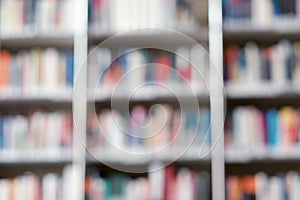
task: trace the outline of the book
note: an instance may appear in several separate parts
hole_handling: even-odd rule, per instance
[[[173,166],[168,166],[167,168],[157,169],[149,173],[148,177],[143,176],[135,178],[131,178],[127,175],[117,173],[117,174],[105,176],[93,175],[88,175],[85,182],[86,188],[85,187],[86,194],[87,200],[105,199],[146,200],[155,199],[182,199],[183,197],[188,200],[200,199],[207,200],[210,198],[210,191],[208,190],[209,178],[207,172],[199,172],[185,168],[177,168]],[[198,188],[201,188],[201,193],[199,193]]]
[[[33,0],[27,0],[9,1],[5,0],[0,2],[1,14],[1,25],[0,30],[1,34],[7,36],[11,35],[26,34],[34,34],[38,33],[42,34],[46,33],[50,31],[56,31],[64,33],[73,33],[73,24],[72,17],[74,8],[73,7],[73,1],[71,0],[58,1],[48,0],[39,1]],[[16,11],[14,14],[10,11],[12,10]]]
[[[280,40],[277,44],[265,47],[259,47],[253,42],[246,43],[244,47],[239,47],[233,44],[228,46],[225,50],[224,55],[224,72],[223,76],[227,84],[236,85],[252,88],[262,83],[271,87],[284,87],[290,85],[298,87],[299,83],[299,74],[298,64],[299,50],[297,42],[292,43],[286,40]]]
[[[288,106],[284,106],[280,108],[259,109],[252,106],[242,106],[233,109],[232,114],[228,116],[225,128],[226,138],[227,138],[226,145],[226,152],[229,157],[232,153],[238,157],[240,156],[246,158],[256,158],[275,157],[296,156],[295,152],[299,147],[298,143],[299,139],[298,133],[299,129],[299,109]],[[253,127],[255,127],[255,131],[253,131]]]
[[[1,153],[5,153],[12,156],[18,156],[21,158],[31,158],[40,155],[54,156],[59,155],[65,151],[70,150],[72,143],[72,120],[70,114],[59,111],[51,113],[47,113],[42,111],[36,111],[26,116],[24,115],[2,115],[0,118],[0,139],[1,143],[0,148]]]
[[[65,166],[63,171],[61,175],[56,174],[52,173],[44,173],[39,175],[39,176],[31,172],[26,172],[15,177],[3,178],[0,179],[0,183],[1,199],[23,199],[25,198],[31,200],[39,200],[37,199],[50,200],[63,199],[64,195],[70,199],[70,193],[67,186],[72,184],[72,180],[70,178],[70,174],[66,173],[65,169],[69,168],[69,166]],[[62,182],[63,179],[68,179],[68,182]]]
[[[8,95],[23,96],[34,96],[43,95],[62,94],[69,90],[73,87],[73,74],[74,66],[72,53],[68,51],[63,52],[53,48],[48,48],[43,50],[39,48],[35,48],[25,51],[23,50],[13,54],[5,50],[0,51],[0,63],[1,71],[0,80],[1,96],[4,97]]]

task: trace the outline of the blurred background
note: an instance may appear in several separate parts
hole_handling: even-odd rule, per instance
[[[72,0],[0,0],[0,200],[32,199],[55,200],[79,199],[94,200],[102,199],[161,200],[185,199],[190,200],[247,200],[251,199],[294,200],[300,198],[300,112],[299,108],[300,92],[300,0]]]

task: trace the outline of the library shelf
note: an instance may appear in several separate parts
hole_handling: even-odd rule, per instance
[[[28,33],[24,33],[8,35],[1,35],[0,33],[0,46],[3,48],[17,49],[35,47],[37,46],[42,47],[49,47],[49,46],[61,48],[72,48],[73,46],[74,34],[70,33],[62,33],[58,32],[46,33],[35,33],[32,32]]]
[[[66,92],[52,93],[25,95],[12,94],[2,95],[0,97],[0,102],[5,104],[6,103],[23,103],[27,104],[30,103],[32,104],[41,102],[48,103],[46,102],[63,103],[71,103],[72,101],[72,93],[69,91],[64,91]]]
[[[88,100],[91,102],[101,103],[110,102],[112,100],[116,102],[122,102],[126,101],[135,102],[167,102],[181,101],[186,102],[193,101],[197,100],[200,103],[208,104],[209,100],[210,97],[207,91],[192,92],[184,90],[183,87],[179,87],[175,93],[175,91],[157,90],[157,88],[151,88],[139,91],[133,94],[121,94],[119,93],[115,95],[110,95],[109,91],[105,92],[105,90],[101,90],[101,92],[96,90],[94,95],[91,94]]]
[[[120,47],[124,46],[129,47],[128,45],[133,47],[146,46],[152,47],[159,46],[169,46],[173,47],[184,46],[190,46],[196,44],[193,42],[192,44],[190,38],[197,42],[203,43],[208,40],[208,28],[205,26],[201,26],[195,25],[195,27],[175,28],[171,29],[167,28],[152,28],[154,29],[149,28],[139,29],[135,31],[125,31],[118,34],[115,32],[105,32],[90,30],[88,35],[89,44],[99,44],[109,38],[113,38],[113,40],[108,40],[110,47]]]
[[[251,24],[251,20],[231,20],[233,21],[224,22],[223,32],[224,38],[225,43],[230,43],[238,41],[259,41],[264,43],[277,41],[283,38],[287,38],[291,40],[295,40],[300,39],[300,34],[299,36],[300,30],[299,21],[296,21],[275,23],[269,26],[259,26]]]
[[[232,84],[227,84],[226,87],[226,95],[228,99],[267,99],[290,98],[297,97],[295,98],[300,98],[300,87],[296,87],[288,84],[284,85],[278,85],[266,84],[263,83],[259,84],[252,85]]]
[[[56,164],[60,165],[70,163],[72,162],[72,155],[70,150],[64,150],[56,152],[38,151],[24,151],[20,152],[12,151],[7,151],[3,150],[1,151],[0,152],[0,165],[7,165],[11,166],[18,165],[41,165],[52,164]]]
[[[118,154],[106,153],[103,151],[100,153],[96,151],[90,151],[87,153],[87,157],[86,159],[88,164],[101,164],[121,166],[150,166],[148,165],[154,162],[169,163],[177,163],[181,164],[188,163],[200,164],[198,165],[210,163],[210,156],[208,155],[204,157],[200,157],[198,152],[192,152],[184,153],[182,156],[179,152],[178,154],[171,152],[168,154],[158,154],[155,155],[151,154],[147,154],[143,155],[141,154],[136,156],[132,155],[129,158],[128,155],[122,155]]]

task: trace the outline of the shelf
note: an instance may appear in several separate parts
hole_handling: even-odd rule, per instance
[[[256,26],[252,24],[250,20],[229,20],[224,22],[224,26],[223,30],[224,34],[224,42],[233,42],[242,41],[246,42],[250,40],[251,41],[255,40],[256,41],[266,42],[269,41],[274,41],[286,38],[293,40],[300,39],[300,22],[295,20],[296,21],[284,21],[276,23],[267,27],[265,26]]]
[[[209,103],[210,99],[208,92],[203,90],[195,93],[191,91],[184,89],[184,87],[172,87],[172,89],[176,89],[176,91],[172,91],[172,94],[170,91],[166,90],[157,90],[157,88],[153,87],[154,88],[149,88],[141,90],[130,97],[128,94],[123,94],[118,93],[118,94],[114,96],[110,95],[110,90],[103,89],[95,92],[95,95],[91,95],[89,99],[89,103],[90,102],[100,103],[111,102],[113,97],[115,102],[126,102],[126,100],[130,100],[130,102],[166,102],[183,101],[183,103],[190,102],[195,102],[196,99],[200,104],[205,104]],[[128,91],[126,90],[121,90],[124,91]]]
[[[66,150],[59,152],[50,152],[45,151],[43,152],[39,151],[37,152],[31,151],[27,151],[17,152],[1,150],[0,153],[0,164],[1,166],[6,165],[12,166],[17,165],[37,165],[54,164],[58,164],[58,165],[70,163],[72,162],[72,155],[70,150]]]
[[[121,166],[122,165],[127,166],[144,165],[148,165],[151,163],[156,161],[164,163],[191,163],[189,162],[196,163],[200,163],[198,164],[210,162],[210,157],[209,155],[203,158],[199,157],[199,152],[194,149],[188,151],[184,153],[181,151],[175,150],[169,151],[167,154],[165,151],[161,153],[151,154],[140,154],[120,153],[118,150],[115,154],[113,150],[107,150],[94,150],[88,151],[87,156],[87,163],[92,164],[101,164],[101,163]]]
[[[136,47],[140,46],[145,47],[153,47],[151,48],[164,46],[166,47],[191,46],[195,44],[191,42],[190,37],[194,40],[198,42],[208,42],[208,31],[207,27],[197,27],[192,28],[188,27],[184,28],[166,29],[161,28],[153,29],[150,28],[140,29],[136,31],[132,31],[126,32],[119,34],[112,32],[102,32],[91,30],[89,32],[89,44],[97,45],[109,38],[113,38],[103,43],[105,44],[109,44],[109,47],[118,47],[122,46],[131,47]],[[188,36],[190,38],[183,37],[184,36]]]
[[[23,48],[29,48],[38,46],[41,47],[55,47],[68,48],[72,48],[73,44],[74,37],[73,34],[61,33],[57,32],[59,33],[47,33],[41,34],[33,33],[29,33],[10,35],[1,35],[0,33],[0,45],[2,49],[5,48],[14,48],[18,49]]]
[[[268,84],[261,83],[261,84],[250,85],[228,84],[226,86],[226,95],[228,99],[266,99],[285,98],[300,98],[300,87],[296,87],[289,85],[283,85],[279,86]]]

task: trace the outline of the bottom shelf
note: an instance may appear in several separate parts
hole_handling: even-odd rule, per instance
[[[148,172],[141,174],[131,174],[113,171],[107,171],[96,168],[88,168],[86,180],[86,198],[91,200],[102,199],[123,199],[127,200],[160,199],[187,199],[185,200],[201,199],[206,200],[211,199],[210,180],[209,172],[205,171],[201,171],[191,170],[185,167],[178,168],[172,165],[162,169],[163,165],[160,163],[154,163],[149,165]]]

